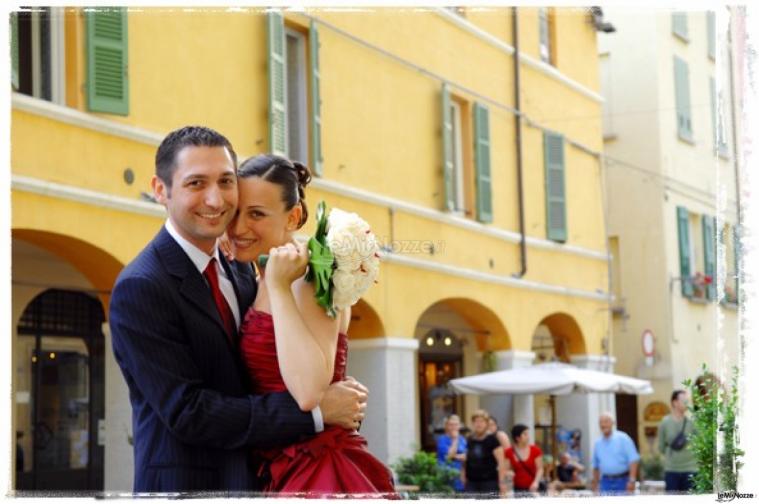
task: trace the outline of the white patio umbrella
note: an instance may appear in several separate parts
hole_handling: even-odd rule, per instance
[[[563,395],[573,393],[613,393],[646,394],[653,393],[653,389],[649,381],[593,370],[578,368],[570,364],[551,362],[520,368],[487,373],[454,379],[447,383],[457,392],[475,394],[540,394]]]
[[[551,362],[526,367],[486,373],[454,379],[447,382],[455,392],[480,395],[495,394],[549,394],[552,420],[551,431],[553,465],[557,460],[555,395],[564,395],[574,393],[622,393],[642,395],[653,393],[653,389],[649,381],[593,370],[578,368],[572,365],[558,362]]]

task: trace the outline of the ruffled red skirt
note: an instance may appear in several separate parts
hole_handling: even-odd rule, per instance
[[[350,431],[337,427],[328,427],[325,431],[306,441],[288,446],[283,450],[272,450],[258,453],[267,461],[262,470],[268,469],[270,480],[264,491],[272,496],[283,497],[307,497],[398,498],[393,486],[391,471],[367,450],[366,440],[355,431]]]

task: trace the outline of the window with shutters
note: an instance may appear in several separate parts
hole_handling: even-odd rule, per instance
[[[711,11],[707,11],[706,20],[707,18],[707,47],[708,57],[713,60],[715,60],[716,52],[716,23],[715,12]]]
[[[683,295],[692,299],[698,299],[702,300],[715,299],[716,263],[716,250],[714,218],[689,212],[682,207],[678,207],[678,219],[681,262],[681,279],[683,286]],[[684,224],[688,230],[682,229]]]
[[[686,12],[676,12],[672,14],[672,30],[673,34],[685,42],[689,42],[688,33],[688,20]]]
[[[308,142],[307,77],[306,54],[306,37],[302,34],[289,28],[286,32],[286,87],[285,108],[287,112],[287,157],[292,160],[296,160],[308,165]]]
[[[128,115],[129,107],[128,62],[128,37],[126,8],[99,8],[85,10],[86,30],[86,96],[88,111],[124,115]]]
[[[717,94],[717,99],[716,103],[717,111],[717,151],[720,156],[724,158],[729,158],[727,138],[725,112],[724,108],[725,101],[723,95],[723,90],[720,90]]]
[[[714,151],[722,157],[729,158],[726,130],[726,124],[722,89],[718,95],[716,88],[716,83],[714,78],[710,78],[710,98]]]
[[[720,240],[724,248],[724,254],[725,272],[724,293],[723,302],[737,304],[737,289],[738,285],[737,278],[738,272],[737,268],[735,234],[736,227],[730,224],[725,224],[720,234]]]
[[[704,268],[703,239],[701,221],[698,215],[690,212],[688,217],[689,227],[689,234],[691,238],[690,243],[690,253],[691,263],[690,267],[692,280],[691,283],[694,288],[693,293],[693,297],[698,298],[705,298],[706,294],[705,289],[699,288],[696,284],[700,275],[704,275]]]
[[[612,292],[615,298],[612,307],[612,314],[622,316],[626,315],[625,308],[625,301],[622,294],[621,268],[620,245],[618,236],[609,236],[609,251],[611,255],[611,278]]]
[[[562,135],[544,131],[544,156],[545,198],[547,238],[554,241],[561,242],[567,242],[567,222],[565,174],[564,139]]]
[[[14,91],[65,106],[65,37],[63,8],[55,7],[36,7],[31,10],[22,10],[11,14],[11,83]]]
[[[678,137],[690,143],[693,143],[693,130],[690,99],[689,76],[689,71],[687,63],[676,55],[674,58],[674,74],[675,92],[676,112]]]
[[[614,140],[617,136],[614,122],[613,101],[614,92],[613,79],[613,75],[611,69],[612,62],[610,53],[599,54],[600,74],[600,87],[601,95],[605,98],[602,104],[603,126],[603,136],[604,140]]]
[[[539,33],[540,55],[542,61],[552,65],[556,65],[556,48],[554,32],[555,20],[555,9],[543,7],[538,9]]]
[[[308,27],[285,20],[281,12],[269,12],[268,17],[269,85],[269,105],[270,151],[308,165],[314,175],[322,176],[321,123],[320,75],[319,68],[319,37],[317,24],[313,21]]]
[[[471,208],[467,208],[465,195],[470,189],[465,172],[471,173],[471,168],[465,171],[463,147],[464,146],[463,137],[462,106],[457,99],[453,98],[450,103],[451,125],[450,136],[450,140],[452,148],[452,157],[454,165],[453,170],[454,200],[454,207],[453,212],[461,214],[467,214],[471,215]]]
[[[461,96],[450,92],[446,84],[442,90],[443,124],[444,192],[444,209],[454,214],[490,223],[492,212],[490,198],[489,152],[489,138],[487,110],[482,105],[472,102]],[[479,128],[476,122],[479,118]]]

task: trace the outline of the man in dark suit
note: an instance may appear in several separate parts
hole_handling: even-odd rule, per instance
[[[323,429],[325,423],[354,429],[363,418],[367,390],[353,379],[331,385],[317,409],[303,413],[288,392],[250,396],[247,376],[237,350],[237,332],[242,317],[255,298],[256,284],[251,265],[227,261],[217,248],[217,240],[237,211],[236,156],[227,138],[205,127],[184,127],[169,134],[158,148],[152,186],[157,200],[167,207],[168,219],[157,235],[121,273],[112,292],[110,316],[113,350],[129,388],[133,414],[135,467],[134,492],[245,491],[259,488],[249,457],[253,447],[262,449],[290,444]]]

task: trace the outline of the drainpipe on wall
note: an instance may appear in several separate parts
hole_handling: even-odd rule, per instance
[[[514,54],[514,80],[515,102],[514,106],[515,111],[517,179],[519,217],[520,241],[520,258],[521,268],[520,272],[511,274],[516,278],[521,278],[527,273],[527,259],[525,225],[524,192],[523,185],[522,135],[522,122],[520,106],[520,69],[519,46],[518,19],[518,7],[512,7],[512,26]]]

